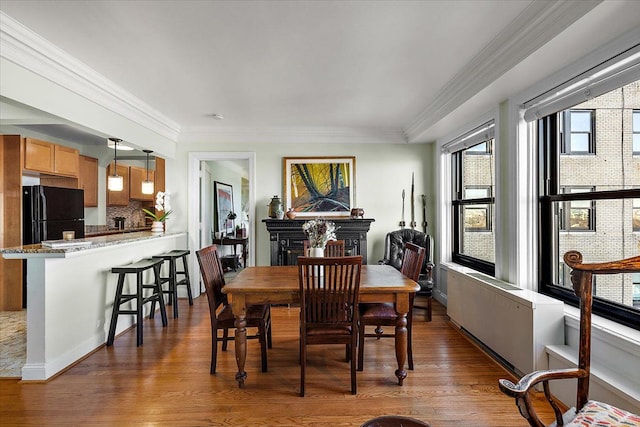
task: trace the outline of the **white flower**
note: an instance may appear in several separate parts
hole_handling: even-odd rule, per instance
[[[336,228],[333,222],[320,219],[316,219],[305,222],[302,227],[302,228],[308,238],[311,248],[324,248],[328,240],[336,240],[336,233],[335,235]]]
[[[159,221],[164,222],[168,216],[171,212],[169,201],[169,194],[161,191],[158,191],[156,195],[155,202],[155,213],[148,210],[144,208],[142,209],[146,216],[154,221]]]

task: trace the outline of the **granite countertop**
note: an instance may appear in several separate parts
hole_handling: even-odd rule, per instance
[[[176,232],[156,234],[149,231],[141,231],[137,232],[120,233],[95,237],[89,237],[82,239],[75,239],[68,241],[68,243],[81,245],[82,246],[60,247],[46,247],[41,244],[25,245],[0,249],[0,253],[6,258],[19,258],[24,257],[24,254],[39,255],[46,257],[65,256],[70,253],[79,253],[90,250],[105,247],[152,239],[158,239],[164,237],[182,234],[182,232]],[[55,241],[59,243],[64,241]]]
[[[110,235],[117,234],[130,233],[144,231],[149,231],[151,228],[151,226],[136,227],[124,228],[125,229],[109,228],[105,226],[104,227],[90,231],[85,231],[85,237],[92,237]]]

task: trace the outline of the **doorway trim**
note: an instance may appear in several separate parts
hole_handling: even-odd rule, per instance
[[[249,217],[255,219],[255,179],[256,173],[255,169],[256,157],[256,152],[222,152],[208,151],[206,152],[189,152],[188,165],[188,175],[189,177],[188,188],[189,212],[188,217],[188,230],[190,238],[194,247],[194,255],[192,259],[190,268],[194,279],[193,283],[200,284],[200,271],[195,251],[199,250],[200,238],[200,230],[201,226],[200,221],[200,164],[204,161],[239,160],[248,160],[249,188]],[[256,225],[254,223],[249,229],[249,245],[248,249],[249,257],[249,261],[248,266],[254,265],[255,255],[255,233]]]

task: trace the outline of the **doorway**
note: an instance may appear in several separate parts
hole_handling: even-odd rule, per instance
[[[211,238],[210,234],[211,226],[210,210],[213,205],[213,201],[207,199],[207,194],[212,195],[212,189],[213,185],[207,172],[202,172],[202,163],[220,161],[246,161],[248,176],[247,199],[244,207],[251,221],[248,231],[248,261],[247,266],[255,265],[255,230],[256,226],[253,222],[255,218],[255,166],[256,152],[190,152],[188,163],[189,186],[188,187],[189,205],[188,228],[190,239],[194,247],[194,252],[211,243]],[[200,272],[197,258],[193,255],[190,267],[195,283],[200,283]]]

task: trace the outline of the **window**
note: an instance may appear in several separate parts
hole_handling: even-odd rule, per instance
[[[467,205],[464,209],[464,231],[490,231],[492,228],[491,204],[480,204],[478,205]],[[469,186],[464,189],[464,199],[484,199],[491,198],[491,187],[477,187]]]
[[[452,259],[456,262],[491,275],[495,275],[495,238],[493,228],[494,216],[493,207],[495,203],[494,194],[494,159],[492,147],[495,141],[491,138],[466,147],[452,153],[452,177],[453,245]]]
[[[570,200],[560,204],[561,211],[559,217],[560,230],[565,231],[591,231],[595,229],[594,202],[589,200]],[[575,194],[595,191],[595,187],[566,187],[561,187],[562,194]]]
[[[468,148],[466,152],[467,155],[482,154],[490,154],[491,145],[486,142],[481,143]]]
[[[539,148],[539,251],[540,291],[575,305],[578,301],[573,292],[568,269],[562,262],[563,255],[570,250],[579,250],[587,263],[614,261],[638,255],[637,237],[631,233],[640,230],[640,173],[640,157],[632,155],[630,148],[638,138],[637,134],[629,132],[629,124],[636,121],[640,110],[640,81],[635,81],[560,112],[551,114],[537,121]],[[625,274],[599,277],[594,290],[593,313],[640,330],[639,275]],[[594,134],[598,139],[598,153],[594,149]],[[586,154],[590,156],[570,156],[565,154]],[[565,140],[562,135],[571,135]]]
[[[594,110],[568,110],[563,113],[560,118],[563,122],[562,128],[561,145],[561,154],[595,154],[594,127]]]
[[[632,149],[634,155],[640,155],[640,110],[634,110],[633,113],[633,117],[632,128],[633,132]]]

